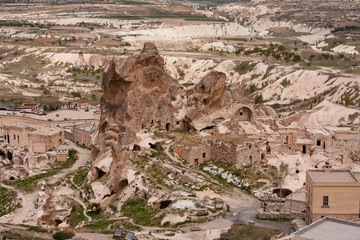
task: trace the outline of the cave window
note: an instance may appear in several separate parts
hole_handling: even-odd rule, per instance
[[[265,159],[265,154],[263,153],[261,153],[261,158],[262,160]]]
[[[317,146],[321,146],[321,141],[319,140],[317,140]]]
[[[17,135],[17,140],[19,144],[19,135]]]
[[[12,176],[8,179],[12,181],[16,179]]]
[[[323,149],[326,149],[326,146],[324,141],[323,145]]]
[[[242,114],[244,113],[240,112],[240,116],[244,115]]]
[[[206,153],[203,153],[203,158],[206,158]]]
[[[251,149],[252,145],[250,143],[249,145],[249,149]]]
[[[16,140],[16,135],[14,133],[14,140]]]
[[[170,127],[171,127],[170,123],[167,123],[166,126],[166,131],[170,131]]]
[[[179,125],[181,123],[178,121],[176,121],[176,124]]]
[[[299,170],[296,170],[297,175],[299,172]]]
[[[6,134],[5,136],[4,134],[4,139],[7,140]]]

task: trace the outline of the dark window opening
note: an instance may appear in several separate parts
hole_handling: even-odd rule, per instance
[[[15,180],[15,179],[12,175],[9,179],[12,181]]]
[[[263,153],[261,153],[261,160],[265,159],[265,154]]]
[[[296,170],[297,175],[299,172],[299,170]]]
[[[323,144],[323,149],[326,149],[325,142]]]
[[[151,149],[156,149],[156,144],[149,143]]]
[[[178,121],[176,121],[176,124],[179,125],[181,123]]]
[[[19,144],[19,135],[17,135],[17,140]]]
[[[171,200],[164,200],[166,201],[161,201],[160,204],[160,209],[164,209],[168,207],[172,202]]]
[[[302,147],[302,153],[305,154],[306,154],[306,146],[304,144]]]
[[[321,146],[321,141],[319,140],[317,140],[317,146]]]
[[[329,206],[329,197],[327,196],[323,196],[323,206]]]
[[[8,143],[10,143],[10,138],[8,134],[7,137]]]
[[[4,139],[7,140],[6,134],[5,136],[4,134]]]
[[[170,131],[170,127],[171,127],[170,123],[167,123],[166,126],[166,131]]]
[[[249,146],[249,149],[251,149],[252,145],[251,147],[251,143]]]
[[[250,155],[249,158],[249,165],[252,165],[252,155]]]
[[[16,135],[14,133],[14,140],[16,140]]]
[[[206,158],[206,153],[203,153],[203,158]]]
[[[240,112],[240,116],[244,115],[242,114],[244,113]]]

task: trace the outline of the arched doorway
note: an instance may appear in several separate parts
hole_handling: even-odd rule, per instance
[[[251,121],[251,120],[253,116],[251,109],[245,106],[239,109],[237,113],[237,117],[238,117],[240,121]]]

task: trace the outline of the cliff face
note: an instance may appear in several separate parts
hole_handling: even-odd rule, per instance
[[[174,125],[176,121],[174,115],[177,110],[173,107],[172,103],[182,91],[180,86],[177,81],[164,72],[164,61],[153,43],[146,43],[142,51],[139,55],[125,59],[121,59],[113,60],[103,74],[103,80],[102,84],[103,96],[101,100],[101,118],[98,132],[95,136],[92,148],[92,159],[91,180],[102,179],[92,184],[94,195],[93,203],[101,205],[109,201],[112,194],[120,190],[127,184],[127,170],[131,165],[128,159],[132,156],[132,145],[136,139],[136,132],[144,128],[148,128],[155,126],[158,128],[165,128]]]

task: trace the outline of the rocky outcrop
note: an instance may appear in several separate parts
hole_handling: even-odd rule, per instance
[[[203,117],[211,114],[215,111],[217,111],[221,109],[228,104],[230,99],[227,95],[226,84],[226,75],[223,73],[215,71],[211,71],[197,84],[191,89],[187,91],[188,98],[187,102],[186,117],[191,123]]]
[[[164,60],[159,54],[157,49],[153,43],[145,43],[143,50],[139,55],[130,57],[126,59],[116,59],[112,60],[103,75],[103,80],[102,84],[103,96],[101,100],[101,118],[98,131],[93,141],[91,179],[99,181],[108,189],[107,195],[100,191],[99,184],[93,184],[94,199],[91,200],[95,205],[104,206],[104,202],[108,202],[109,198],[112,194],[117,192],[127,185],[128,181],[126,177],[128,170],[132,168],[129,160],[132,156],[132,152],[133,144],[136,140],[136,132],[145,128],[160,128],[164,129],[175,124],[176,120],[173,114],[177,111],[173,106],[172,102],[179,98],[182,89],[178,82],[164,72]]]

